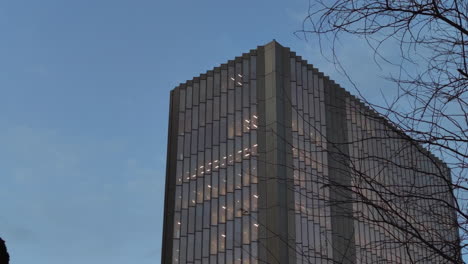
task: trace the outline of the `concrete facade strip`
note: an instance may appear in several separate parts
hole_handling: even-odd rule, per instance
[[[174,223],[174,212],[175,194],[174,190],[175,186],[175,173],[177,156],[177,139],[178,123],[179,95],[180,87],[171,91],[169,108],[170,110],[168,129],[168,142],[167,153],[166,168],[165,191],[163,229],[163,239],[161,255],[161,263],[171,263],[171,261],[173,250],[172,246]]]

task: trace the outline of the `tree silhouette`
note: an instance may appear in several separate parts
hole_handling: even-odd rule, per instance
[[[353,198],[342,202],[366,205],[368,214],[355,215],[359,220],[386,228],[390,226],[399,232],[396,237],[399,245],[408,251],[408,257],[412,257],[411,249],[415,246],[429,248],[432,254],[424,259],[409,259],[410,263],[425,263],[438,257],[449,263],[462,263],[461,254],[466,253],[468,233],[468,201],[466,197],[468,189],[467,161],[468,145],[468,104],[467,100],[468,78],[468,2],[456,0],[439,1],[415,0],[402,1],[380,0],[310,0],[308,16],[304,20],[303,28],[299,33],[306,38],[310,35],[318,37],[323,54],[332,54],[329,58],[350,80],[338,55],[340,39],[346,34],[360,37],[374,52],[374,58],[380,68],[399,66],[398,76],[389,75],[387,79],[393,81],[397,90],[396,97],[386,99],[385,104],[376,104],[368,101],[360,94],[360,99],[371,109],[380,115],[345,104],[341,104],[364,117],[364,135],[345,142],[337,142],[327,138],[327,142],[334,146],[331,156],[338,164],[343,163],[352,173],[351,183],[347,185],[331,181],[327,183],[329,187],[342,192]],[[390,156],[380,156],[369,153],[345,153],[339,148],[351,144],[374,144],[390,138],[401,141],[402,148],[392,152]],[[404,171],[408,182],[395,182],[390,186],[381,182],[378,177],[384,169]],[[414,151],[435,166],[434,171],[422,169],[422,161],[417,159],[395,162],[394,156],[399,155],[404,158],[412,157]],[[383,48],[390,45],[400,52],[398,57],[387,57]],[[447,239],[443,232],[454,228],[459,230],[459,239]],[[383,123],[382,115],[391,125],[384,129],[372,127],[372,123]],[[420,215],[427,215],[432,223],[425,223],[413,218],[415,212]],[[441,166],[435,157],[428,153],[426,149],[444,159],[448,168]],[[384,241],[376,241],[369,248],[392,246]],[[366,170],[361,168],[363,161],[374,165]],[[446,210],[457,213],[457,223],[452,223],[453,215]],[[414,182],[414,175],[421,175],[425,180]],[[445,196],[452,190],[454,197]],[[433,208],[427,204],[438,204]],[[368,171],[377,169],[378,173]],[[444,208],[440,212],[435,208]]]
[[[0,240],[0,264],[8,264],[10,259],[6,246],[5,242],[1,237]]]

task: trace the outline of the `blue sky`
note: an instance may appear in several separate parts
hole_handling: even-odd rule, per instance
[[[89,0],[75,1],[43,0],[39,1],[5,0],[0,2],[0,233],[7,242],[12,264],[139,263],[160,263],[169,90],[179,84],[251,49],[275,39],[293,50],[346,87],[347,83],[331,64],[323,59],[315,42],[300,40],[292,34],[300,28],[308,4],[306,0],[275,1],[271,0],[209,1]],[[371,51],[358,40],[345,38],[340,54],[351,75],[369,99],[379,98],[379,89],[386,89],[378,76],[386,74],[373,65]]]

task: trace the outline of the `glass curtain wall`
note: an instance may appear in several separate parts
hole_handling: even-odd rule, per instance
[[[228,263],[257,263],[258,249],[257,198],[257,119],[256,56],[245,55],[193,80],[180,87],[179,121],[177,143],[177,160],[175,198],[175,208],[173,250],[173,263]]]
[[[179,107],[174,114],[178,116],[177,153],[174,196],[173,263],[218,264],[258,264],[258,231],[260,227],[258,221],[258,178],[266,175],[257,175],[258,144],[257,81],[257,57],[254,51],[212,70],[178,87],[179,93]],[[394,226],[409,222],[429,241],[444,238],[451,241],[458,239],[456,232],[449,233],[453,212],[444,203],[453,201],[446,183],[450,173],[444,164],[404,137],[384,120],[357,99],[345,91],[346,97],[333,99],[345,101],[345,123],[351,182],[353,193],[352,205],[355,263],[444,263],[443,259],[422,243],[403,243],[408,241],[408,234]],[[285,140],[292,153],[294,208],[290,211],[294,216],[294,234],[290,234],[296,263],[301,264],[310,263],[329,264],[338,262],[332,258],[334,250],[330,198],[335,193],[331,191],[328,161],[332,162],[327,149],[327,123],[332,124],[330,120],[326,120],[326,88],[332,82],[316,69],[291,52],[289,59],[291,97],[285,98],[291,105],[291,137]],[[391,224],[385,217],[385,210],[393,209],[404,217]],[[386,201],[392,201],[379,209],[364,203],[363,198],[381,205]],[[429,199],[408,199],[408,194],[416,194]],[[438,221],[435,216],[450,216],[447,221]],[[363,175],[371,181],[362,181]],[[439,248],[446,251],[440,243]]]
[[[386,121],[358,100],[346,92],[345,98],[334,98],[338,100],[344,100],[346,109],[346,132],[348,141],[350,174],[354,194],[352,202],[356,259],[354,263],[443,263],[443,259],[421,242],[415,240],[411,243],[405,231],[390,225],[392,219],[383,217],[385,209],[380,209],[362,202],[367,199],[377,205],[387,201],[404,217],[395,220],[397,225],[403,226],[405,221],[410,222],[429,241],[436,240],[443,241],[446,237],[450,242],[457,239],[456,232],[448,232],[453,213],[444,203],[452,200],[446,181],[449,173],[445,165],[413,142],[408,140],[398,132]],[[334,263],[330,205],[330,194],[327,155],[326,114],[324,82],[331,82],[309,64],[294,55],[290,57],[290,75],[292,115],[292,141],[295,213],[295,241],[296,263]],[[408,198],[412,193],[420,195],[412,198]],[[364,176],[368,181],[362,181]]]
[[[290,60],[290,73],[292,116],[292,142],[295,212],[295,230],[296,236],[295,241],[296,263],[333,263],[332,236],[330,213],[330,207],[326,204],[329,200],[328,175],[327,158],[324,80],[322,74],[294,56]]]
[[[383,209],[367,205],[363,202],[353,203],[356,252],[356,263],[444,263],[443,259],[420,240],[409,237],[404,230],[394,226],[404,227],[406,221],[428,241],[456,240],[456,235],[446,231],[453,229],[444,221],[453,219],[453,214],[445,203],[451,201],[450,191],[446,183],[448,172],[444,164],[419,146],[415,142],[404,137],[381,118],[352,96],[346,98],[349,150],[352,169],[352,176],[355,193],[361,193],[362,197],[355,196],[356,202],[365,199],[371,200],[373,205],[382,205]],[[392,219],[384,211],[393,209],[392,214],[402,216],[398,219]],[[363,177],[373,180],[362,181]],[[443,245],[435,245],[443,250]],[[405,231],[414,231],[409,228]],[[396,225],[391,225],[393,220]]]

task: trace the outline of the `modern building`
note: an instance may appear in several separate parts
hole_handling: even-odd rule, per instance
[[[449,187],[450,173],[446,165],[405,135],[383,118],[290,50],[273,41],[217,67],[171,90],[162,263],[368,263],[445,263],[448,257],[458,255],[449,244],[458,241],[455,213],[450,208],[454,201]]]

